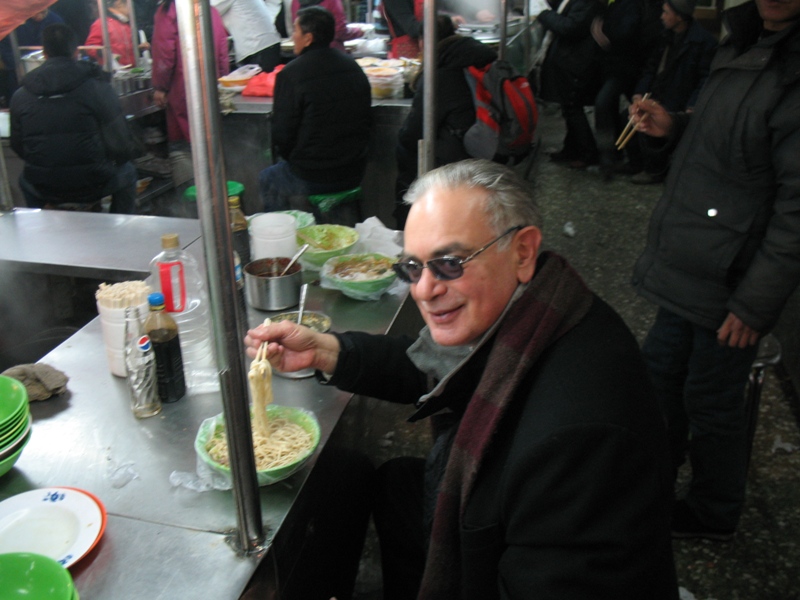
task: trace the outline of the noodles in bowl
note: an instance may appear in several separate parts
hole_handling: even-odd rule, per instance
[[[313,413],[304,409],[277,405],[268,405],[266,412],[271,427],[283,429],[286,423],[292,426],[280,432],[278,438],[265,446],[261,445],[255,431],[253,437],[257,465],[257,478],[260,486],[273,484],[287,478],[300,469],[315,451],[320,437],[319,425]],[[195,442],[195,449],[198,455],[211,469],[227,478],[230,478],[230,468],[227,462],[227,442],[224,416],[220,414],[205,421],[198,432]],[[224,464],[212,458],[210,448],[218,448],[212,452],[218,456],[217,452],[224,452]],[[293,438],[297,427],[307,438]],[[274,460],[276,465],[262,469],[263,460],[269,464]],[[285,452],[281,459],[276,455]]]
[[[249,374],[250,389],[253,402],[251,416],[253,448],[259,485],[268,485],[286,478],[298,470],[316,449],[320,435],[319,425],[312,413],[301,409],[274,405],[272,390],[272,369],[266,357],[266,346],[262,344],[256,358],[252,363]],[[215,418],[203,422],[195,442],[195,449],[203,461],[214,470],[225,475],[230,476],[227,437],[223,418]]]

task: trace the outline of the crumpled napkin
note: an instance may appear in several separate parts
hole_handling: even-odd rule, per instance
[[[10,368],[1,374],[13,378],[21,382],[27,389],[29,401],[35,401],[44,400],[64,392],[69,379],[66,374],[44,363],[18,365]]]

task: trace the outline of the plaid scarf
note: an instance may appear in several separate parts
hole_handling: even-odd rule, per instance
[[[552,253],[544,253],[539,258],[535,276],[521,297],[511,308],[498,329],[484,372],[461,421],[449,457],[437,499],[426,565],[418,600],[452,599],[461,597],[460,530],[461,520],[483,458],[487,453],[509,402],[517,395],[519,385],[544,350],[573,327],[587,314],[594,297],[580,277],[562,257]]]

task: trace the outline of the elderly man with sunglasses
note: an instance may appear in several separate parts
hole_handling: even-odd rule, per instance
[[[665,428],[650,388],[636,341],[615,311],[590,291],[562,257],[541,250],[541,217],[528,185],[507,168],[491,162],[470,160],[441,167],[417,179],[405,198],[411,206],[405,231],[404,257],[393,268],[407,282],[426,324],[416,340],[352,332],[320,334],[287,322],[258,327],[247,334],[248,354],[267,341],[270,363],[285,372],[314,366],[322,381],[356,393],[415,406],[410,422],[430,417],[436,436],[428,458],[396,458],[382,465],[376,473],[373,515],[381,544],[384,598],[566,599],[617,598],[678,599],[669,533],[670,479]]]

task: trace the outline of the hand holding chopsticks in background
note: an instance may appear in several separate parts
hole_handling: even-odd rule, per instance
[[[616,143],[617,149],[622,150],[637,131],[653,137],[664,137],[668,135],[672,127],[672,117],[661,104],[654,100],[650,99],[648,93],[640,99],[635,99],[629,108],[629,121]]]

